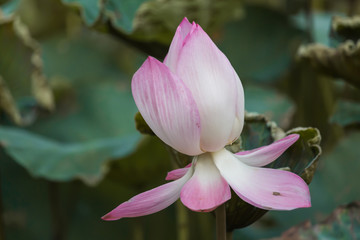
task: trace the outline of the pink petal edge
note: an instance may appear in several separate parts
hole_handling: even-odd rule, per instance
[[[236,153],[235,156],[237,158],[247,165],[257,167],[264,166],[274,161],[279,157],[292,145],[299,139],[299,134],[292,134],[269,145],[260,147],[252,150],[244,151]]]
[[[145,121],[157,136],[168,145],[180,152],[189,155],[198,155],[202,153],[200,146],[200,135],[201,129],[200,122],[200,118],[197,106],[193,97],[190,91],[184,83],[178,77],[171,73],[169,69],[165,65],[154,58],[149,57],[134,75],[132,81],[132,92],[136,104]]]
[[[160,186],[137,195],[132,198],[126,202],[123,203],[101,218],[107,221],[117,220],[122,218],[137,217],[151,214],[162,210],[169,206],[173,203],[178,199],[179,199],[181,190],[184,185],[190,178],[193,172],[193,168],[190,168],[185,175],[181,178],[177,180]]]
[[[194,26],[195,28],[194,24],[191,24],[186,17],[182,20],[182,21],[177,28],[177,29],[170,45],[169,50],[164,60],[164,64],[168,66],[172,71],[175,71],[178,60],[179,55],[184,43],[184,40],[191,31]]]
[[[188,170],[192,165],[192,163],[189,164],[183,168],[176,169],[169,172],[168,172],[166,177],[165,180],[176,180],[180,178],[185,175]]]

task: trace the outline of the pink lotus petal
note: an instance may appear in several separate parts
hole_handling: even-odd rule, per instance
[[[231,194],[229,186],[220,174],[214,163],[210,153],[206,153],[199,156],[195,166],[195,171],[193,175],[190,180],[186,183],[182,189],[180,198],[183,204],[193,211],[199,211],[204,212],[211,211],[217,207],[231,198]]]
[[[149,126],[158,137],[168,145],[180,152],[189,155],[197,155],[203,153],[200,149],[200,116],[196,104],[190,91],[180,79],[172,73],[164,64],[153,58],[149,57],[134,75],[132,81],[132,91],[135,102],[141,114]]]
[[[193,27],[195,28],[195,23],[191,24],[186,17],[185,17],[180,24],[177,29],[172,41],[167,55],[164,60],[164,64],[168,66],[172,71],[175,71],[176,66],[178,61],[178,57],[181,50],[182,49],[184,40],[186,37],[190,32]]]
[[[239,79],[230,63],[223,53],[219,50],[206,33],[202,30],[200,26],[196,25],[184,40],[184,45],[180,52],[178,62],[175,73],[182,79],[191,92],[197,104],[201,120],[201,148],[205,151],[210,152],[214,152],[219,150],[229,143],[229,138],[239,134],[242,127],[241,121],[236,128],[236,134],[233,134],[234,119],[238,116],[238,111],[243,111],[241,106],[240,95],[242,94],[239,87]]]
[[[193,173],[193,169],[191,167],[186,174],[181,178],[177,180],[160,186],[151,190],[147,191],[135,196],[126,202],[121,204],[109,213],[102,217],[103,220],[117,220],[121,218],[130,217],[135,217],[147,215],[160,211],[171,205],[173,203],[180,197],[180,193],[183,186],[190,178]]]
[[[232,154],[225,149],[214,154],[214,161],[221,174],[226,180],[231,187],[237,194],[241,198],[245,201],[255,206],[263,209],[290,210],[298,208],[311,207],[309,188],[302,178],[295,174],[287,171],[265,168],[252,167],[247,165],[239,160]]]
[[[168,173],[165,179],[166,180],[176,180],[180,178],[185,175],[188,170],[192,165],[191,163],[189,164],[183,168],[176,169],[169,172]]]
[[[274,161],[275,160],[293,144],[298,140],[299,136],[298,134],[292,134],[288,136],[273,143],[269,145],[257,148],[252,150],[239,152],[235,154],[236,157],[244,163],[248,165],[257,167],[262,166],[264,166]]]

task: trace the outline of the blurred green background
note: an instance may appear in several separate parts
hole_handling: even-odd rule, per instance
[[[215,239],[215,217],[210,213],[194,213],[177,203],[158,213],[148,216],[111,222],[102,221],[100,217],[122,202],[136,194],[163,183],[167,172],[176,167],[167,148],[155,136],[141,135],[135,128],[134,117],[137,111],[130,89],[131,77],[149,54],[163,60],[178,24],[185,17],[200,24],[229,59],[244,85],[246,111],[261,113],[285,130],[297,127],[314,127],[320,129],[322,154],[310,188],[313,208],[284,212],[270,212],[251,226],[233,231],[233,239],[260,239],[276,237],[294,225],[310,220],[313,225],[324,220],[337,207],[360,199],[359,177],[360,161],[360,22],[360,1],[354,0],[146,0],[0,0],[0,239],[14,240],[65,239]],[[341,218],[338,225],[331,223],[315,231],[318,239],[360,239],[360,221],[356,211],[348,222]]]

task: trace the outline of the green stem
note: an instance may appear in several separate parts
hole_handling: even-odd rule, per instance
[[[180,201],[177,201],[176,204],[176,209],[177,215],[176,213],[177,219],[177,232],[178,234],[177,239],[180,240],[188,240],[189,238],[189,230],[188,215],[187,210],[182,204]]]
[[[225,204],[223,204],[216,208],[215,212],[216,218],[216,230],[217,240],[226,240],[226,213]]]
[[[144,234],[143,230],[142,223],[141,219],[132,219],[133,221],[132,220],[133,239],[136,240],[143,240],[144,238]]]

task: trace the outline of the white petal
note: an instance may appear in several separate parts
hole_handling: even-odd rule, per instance
[[[230,137],[229,136],[228,142],[231,143],[238,139],[242,131],[244,124],[245,113],[244,100],[244,92],[241,81],[235,71],[234,70],[234,75],[237,80],[236,79],[237,90],[237,94],[236,111],[236,115],[237,117],[235,118]]]
[[[223,53],[218,49],[206,33],[202,30],[200,26],[196,24],[196,28],[190,32],[184,41],[184,45],[180,53],[177,67],[175,72],[181,78],[192,93],[199,110],[201,121],[201,148],[205,151],[212,152],[220,150],[240,132],[243,124],[235,124],[236,131],[233,132],[234,120],[238,115],[242,115],[242,108],[241,92],[238,83],[239,79],[230,63]]]
[[[225,149],[214,154],[214,161],[221,174],[236,193],[241,198],[245,201],[257,207],[264,209],[291,210],[297,208],[311,207],[309,188],[302,178],[295,174],[287,171],[265,168],[252,167],[247,165],[239,160],[232,154]]]

